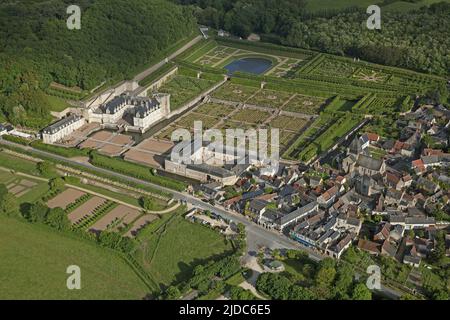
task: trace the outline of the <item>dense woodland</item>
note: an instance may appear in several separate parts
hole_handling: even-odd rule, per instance
[[[73,2],[69,0],[31,0],[25,1],[4,0],[0,5],[0,122],[8,121],[14,124],[34,128],[39,128],[51,121],[45,94],[52,82],[86,91],[95,88],[104,82],[109,83],[131,77],[155,58],[160,58],[162,52],[190,34],[195,28],[196,21],[218,28],[223,28],[245,38],[252,32],[263,34],[265,39],[287,45],[319,50],[335,54],[357,56],[363,59],[383,64],[398,66],[441,75],[448,75],[450,68],[450,39],[447,34],[450,29],[450,4],[441,3],[416,11],[401,13],[383,13],[383,27],[381,31],[370,31],[365,28],[367,14],[361,8],[351,7],[338,10],[320,10],[310,14],[305,8],[306,0],[80,0],[76,3],[82,8],[81,30],[68,30],[66,26],[66,9]]]
[[[71,87],[75,86],[85,90],[93,89],[104,81],[128,78],[138,71],[164,50],[190,34],[195,27],[195,20],[188,7],[182,7],[163,0],[82,0],[77,2],[82,11],[81,22],[81,30],[69,30],[66,26],[67,15],[65,10],[74,1],[64,0],[39,0],[17,1],[7,0],[0,3],[0,107],[2,116],[13,123],[37,128],[50,119],[44,98],[44,91],[52,81]]]
[[[334,54],[356,56],[369,61],[389,65],[403,67],[433,74],[446,75],[450,74],[450,38],[448,34],[450,27],[450,2],[437,3],[417,10],[393,12],[382,9],[382,29],[373,31],[366,28],[367,15],[365,8],[348,7],[340,11],[326,10],[310,13],[306,9],[306,0],[171,0],[179,3],[194,5],[199,22],[215,28],[222,28],[234,34],[245,38],[253,31],[266,36],[265,39],[291,46],[318,50]],[[386,4],[396,1],[385,0]]]

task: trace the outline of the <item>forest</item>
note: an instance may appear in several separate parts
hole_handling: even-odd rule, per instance
[[[77,2],[81,9],[81,30],[69,30],[66,25],[67,18],[66,9],[73,2],[68,0],[39,0],[19,1],[5,0],[0,5],[0,121],[7,120],[13,124],[36,128],[40,127],[51,119],[45,100],[44,92],[49,86],[53,82],[69,87],[74,87],[84,90],[91,90],[105,81],[119,81],[130,77],[141,69],[165,49],[190,35],[195,28],[196,22],[189,8],[179,6],[164,0],[82,0]]]
[[[422,72],[447,76],[450,71],[450,38],[447,33],[450,28],[450,1],[445,1],[409,10],[393,10],[388,8],[398,2],[391,0],[377,1],[381,7],[382,30],[369,30],[366,26],[368,15],[365,7],[348,6],[340,9],[307,11],[308,0],[171,0],[181,4],[192,5],[199,22],[215,28],[222,28],[237,36],[245,38],[252,32],[261,34],[263,40],[300,48],[311,49],[338,55],[346,55],[381,64],[406,68]],[[420,4],[423,0],[410,0],[402,3]]]

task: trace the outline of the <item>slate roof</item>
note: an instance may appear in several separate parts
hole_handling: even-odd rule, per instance
[[[382,161],[365,155],[360,154],[362,155],[359,155],[357,161],[357,165],[358,165],[365,168],[376,171],[379,171],[383,163]]]
[[[302,207],[282,217],[279,222],[281,226],[287,223],[305,215],[314,210],[317,206],[317,203],[318,202],[314,201]]]
[[[43,130],[44,135],[45,134],[54,134],[58,132],[64,128],[81,119],[81,117],[73,114],[66,117],[51,125]]]

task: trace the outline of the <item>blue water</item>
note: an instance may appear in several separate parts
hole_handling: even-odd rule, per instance
[[[255,74],[261,74],[267,71],[272,66],[272,62],[269,60],[261,58],[243,58],[245,59],[236,60],[224,67],[230,75],[237,71]]]

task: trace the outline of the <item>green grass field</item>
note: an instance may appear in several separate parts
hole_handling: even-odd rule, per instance
[[[143,265],[144,269],[148,272],[153,280],[161,286],[168,286],[186,280],[191,276],[193,268],[199,264],[203,264],[215,256],[223,254],[232,249],[231,245],[225,242],[225,238],[217,232],[201,225],[192,223],[186,220],[180,214],[179,209],[177,215],[170,217],[164,215],[163,220],[152,223],[149,227],[151,231],[145,230],[139,235],[139,239],[142,243],[142,249],[136,252],[136,260]]]
[[[50,111],[60,112],[66,109],[67,108],[71,107],[71,105],[67,103],[67,101],[59,97],[49,95],[45,95],[45,99],[48,107]]]
[[[36,163],[13,156],[2,151],[0,151],[0,165],[3,167],[14,170],[33,175],[38,175],[38,173],[36,167]]]
[[[68,237],[41,225],[34,225],[10,218],[0,217],[0,285],[0,299],[142,299],[149,291],[142,282],[122,259],[114,253],[88,242]],[[68,290],[66,286],[67,275],[66,270],[69,265],[78,265],[81,269],[81,290]]]

